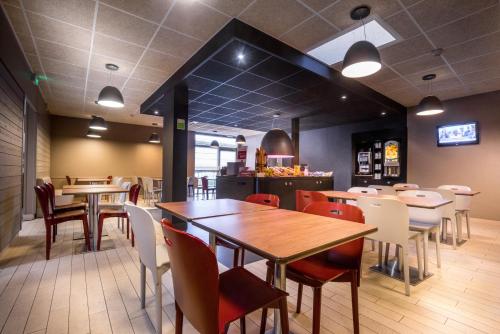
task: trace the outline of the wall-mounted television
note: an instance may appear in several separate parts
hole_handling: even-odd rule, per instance
[[[437,146],[451,146],[464,145],[479,144],[479,127],[477,121],[472,121],[468,122],[458,123],[437,126]]]

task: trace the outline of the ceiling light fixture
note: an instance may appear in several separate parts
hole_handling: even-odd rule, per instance
[[[237,54],[237,58],[239,61],[243,61],[245,59],[245,55],[244,54],[240,52],[240,53]]]
[[[373,44],[366,40],[366,29],[364,32],[364,40],[354,43],[347,52],[344,58],[342,66],[342,75],[351,78],[356,78],[365,77],[373,74],[380,70],[382,65],[381,62],[380,55],[377,49]],[[363,19],[370,15],[370,7],[366,6],[358,6],[351,11],[351,18],[358,21],[361,20],[364,28],[365,29]]]
[[[154,114],[157,115],[159,115],[159,111],[156,109],[155,111],[154,109]]]
[[[422,99],[417,107],[417,116],[427,116],[439,114],[445,111],[441,101],[436,96],[430,95],[432,92],[432,80],[436,78],[436,74],[429,74],[422,77],[423,81],[429,81],[429,95]]]
[[[101,138],[101,134],[98,132],[92,129],[89,129],[87,132],[86,136],[90,138]]]
[[[267,158],[290,158],[294,157],[294,151],[292,143],[290,138],[285,131],[274,126],[274,121],[280,116],[279,112],[273,115],[274,119],[273,120],[272,129],[267,132],[264,136],[261,142],[260,146],[264,149],[267,154]]]
[[[102,117],[96,116],[92,116],[92,118],[89,124],[89,128],[95,130],[100,131],[104,131],[108,129],[108,127],[106,122]]]
[[[244,136],[242,135],[238,135],[236,138],[236,143],[240,145],[242,145],[246,144],[246,140]]]
[[[159,133],[152,133],[148,141],[150,143],[156,143],[154,144],[160,143],[160,138],[158,134]]]
[[[347,99],[347,95],[342,95],[341,98],[342,100],[346,100]]]
[[[219,142],[217,140],[213,140],[210,145],[210,147],[215,148],[219,148]]]
[[[124,107],[124,100],[122,95],[118,88],[111,86],[111,76],[113,71],[116,71],[120,68],[114,64],[106,64],[105,66],[110,72],[109,81],[109,85],[103,88],[100,92],[98,97],[97,104],[101,105],[105,107],[116,108],[120,108]]]
[[[387,114],[387,112],[383,111],[379,114],[382,116],[386,116]]]

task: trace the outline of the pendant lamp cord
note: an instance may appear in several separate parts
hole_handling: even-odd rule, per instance
[[[361,20],[363,27],[364,34],[364,38],[365,42],[367,40],[366,35],[366,27],[364,23],[364,21],[362,18]]]

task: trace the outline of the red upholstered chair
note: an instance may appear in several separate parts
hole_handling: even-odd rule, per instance
[[[113,178],[111,175],[107,177],[107,183],[106,181],[107,184],[111,184]]]
[[[71,185],[72,184],[70,176],[66,175],[66,181],[68,185]]]
[[[86,210],[86,204],[82,202],[77,203],[73,203],[65,205],[56,206],[55,193],[55,188],[52,183],[46,183],[44,184],[49,192],[49,202],[52,209],[55,213],[62,212],[72,210]]]
[[[195,329],[201,333],[208,334],[219,334],[226,333],[231,322],[240,319],[241,325],[241,332],[245,333],[244,320],[245,315],[264,307],[272,307],[279,306],[283,331],[288,334],[288,317],[286,305],[286,299],[287,293],[275,288],[260,279],[242,267],[233,268],[219,275],[216,256],[208,246],[199,239],[189,234],[175,229],[169,224],[162,221],[162,225],[170,261],[174,291],[176,311],[175,334],[182,334],[183,316],[187,318]]]
[[[52,237],[52,231],[53,227],[61,223],[74,220],[82,220],[86,244],[88,250],[91,251],[90,244],[87,216],[85,210],[75,210],[58,213],[54,213],[52,209],[50,197],[51,197],[50,192],[47,185],[42,185],[34,187],[34,188],[39,204],[43,213],[46,230],[46,260],[49,260],[50,256],[51,243],[55,241],[56,238],[55,233]]]
[[[121,218],[126,219],[127,223],[127,239],[129,238],[130,228],[128,213],[122,208],[120,209],[102,209],[99,211],[98,228],[97,250],[100,250],[100,246],[101,242],[104,219],[111,218]],[[128,200],[136,206],[139,194],[141,188],[139,184],[135,184],[130,187]],[[132,246],[134,246],[134,236],[132,230]]]
[[[201,178],[202,184],[202,199],[206,193],[206,199],[210,198],[209,197],[209,191],[211,191],[213,196],[215,191],[215,187],[210,187],[208,183],[208,178],[205,176]]]
[[[313,334],[318,334],[320,330],[321,304],[321,295],[322,287],[325,283],[332,282],[351,282],[351,288],[352,307],[353,315],[353,327],[355,333],[359,333],[358,294],[357,288],[360,282],[360,269],[364,240],[361,238],[333,248],[327,251],[290,263],[287,267],[287,278],[298,283],[298,288],[297,307],[296,312],[300,314],[303,285],[311,286],[313,289]],[[351,205],[328,202],[314,202],[305,207],[303,212],[313,214],[341,219],[364,224],[364,218],[361,209]],[[268,269],[267,278],[268,282],[272,282],[273,270],[273,265],[268,262]],[[265,310],[262,317],[262,322],[265,323],[267,315]]]
[[[323,194],[318,192],[301,190],[297,190],[296,193],[296,211],[303,212],[303,211],[305,207],[313,202],[328,202],[328,198],[324,195]]]
[[[272,206],[278,208],[280,203],[280,199],[279,196],[272,194],[251,194],[245,198],[245,201],[248,202],[265,205]]]

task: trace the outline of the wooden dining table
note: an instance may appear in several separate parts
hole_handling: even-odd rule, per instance
[[[289,263],[321,252],[362,237],[371,233],[376,232],[377,228],[366,224],[355,224],[348,221],[283,209],[275,209],[272,210],[248,211],[243,213],[191,220],[193,225],[210,233],[210,246],[215,249],[215,237],[220,237],[251,251],[275,264],[275,286],[286,291],[286,267]],[[279,312],[275,310],[274,319],[275,334],[281,332],[279,317]]]
[[[426,209],[435,209],[442,206],[452,203],[452,201],[440,198],[413,197],[406,197],[390,195],[379,194],[357,193],[352,193],[345,191],[318,191],[327,197],[331,199],[342,200],[340,201],[351,200],[356,201],[360,197],[372,197],[379,198],[396,199],[404,203],[409,207],[412,207]]]
[[[480,191],[470,190],[451,189],[447,189],[445,190],[449,190],[452,192],[457,196],[474,196],[480,194]],[[432,189],[428,189],[424,188],[420,189],[411,189],[403,187],[394,187],[395,191],[400,191],[413,190],[431,190],[432,192]]]
[[[97,244],[97,227],[98,221],[99,199],[99,195],[106,194],[120,193],[124,193],[128,192],[128,190],[115,185],[109,184],[97,184],[95,185],[64,185],[62,191],[62,195],[83,195],[87,196],[88,200],[89,229],[92,239],[92,247],[95,251]]]
[[[82,177],[80,178],[76,178],[75,180],[75,184],[77,183],[81,184],[81,183],[93,185],[100,184],[106,184],[109,180],[108,178],[94,177]]]

